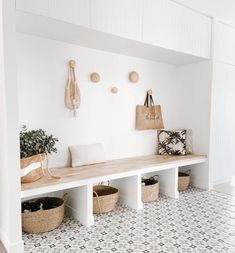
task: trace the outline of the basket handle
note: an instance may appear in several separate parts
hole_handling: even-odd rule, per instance
[[[104,181],[102,181],[97,185],[104,185]],[[110,180],[107,181],[108,184],[106,185],[110,186]]]
[[[100,213],[101,213],[101,209],[99,197],[96,191],[93,191],[93,192],[95,195],[98,202],[98,205]]]
[[[155,175],[149,178],[152,178],[158,181],[159,179],[159,175]]]
[[[68,193],[65,193],[62,198],[65,204],[67,202],[69,195]]]

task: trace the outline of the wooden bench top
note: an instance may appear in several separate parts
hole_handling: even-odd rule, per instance
[[[50,170],[53,175],[61,177],[61,179],[49,179],[44,177],[37,181],[32,183],[22,184],[21,189],[21,197],[24,198],[40,194],[67,189],[75,187],[92,183],[97,183],[103,181],[126,177],[144,173],[152,172],[171,168],[185,166],[195,164],[202,163],[206,161],[206,156],[204,155],[171,156],[150,155],[148,156],[144,156],[113,160],[102,163],[91,165],[82,166],[75,168],[69,167],[53,169]]]

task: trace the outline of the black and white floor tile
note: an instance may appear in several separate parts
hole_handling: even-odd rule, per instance
[[[59,253],[63,252],[74,253],[80,252],[89,253],[97,252],[104,253],[145,253],[152,252],[167,253],[184,252],[188,253],[193,252],[199,253],[214,252],[222,253],[224,252],[235,253],[235,197],[212,191],[204,191],[192,188],[186,192],[180,194],[180,198],[176,200],[162,196],[159,201],[151,203],[145,204],[143,211],[134,211],[125,206],[120,206],[113,212],[106,214],[95,216],[95,224],[92,228],[87,228],[83,226],[78,222],[70,218],[66,217],[64,223],[57,229],[48,233],[38,234],[24,234],[23,237],[26,252],[55,253]]]

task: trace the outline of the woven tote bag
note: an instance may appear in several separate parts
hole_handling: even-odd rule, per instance
[[[154,105],[154,103],[153,98],[151,93],[147,92],[147,93],[144,105],[137,105],[136,110],[136,128],[137,130],[156,129],[160,129],[164,128],[163,120],[162,116],[161,107],[160,105]]]

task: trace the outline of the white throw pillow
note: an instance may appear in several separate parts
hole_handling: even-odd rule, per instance
[[[69,148],[71,153],[72,161],[72,167],[77,167],[79,166],[93,164],[105,162],[105,154],[104,149],[102,144],[99,143],[97,144],[80,145],[74,146],[70,146]]]

